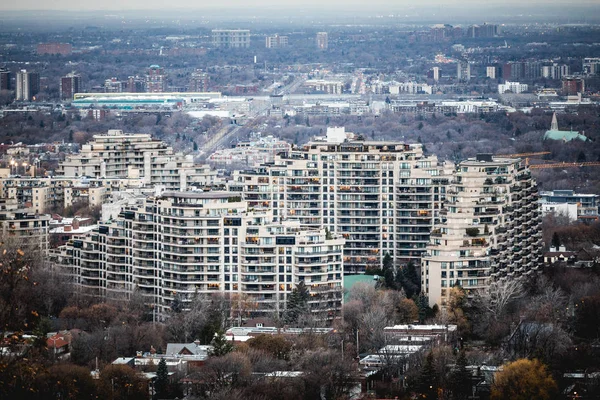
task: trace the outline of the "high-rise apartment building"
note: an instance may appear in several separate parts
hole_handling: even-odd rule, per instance
[[[147,69],[146,73],[145,88],[147,93],[161,93],[166,91],[167,87],[167,82],[166,75],[164,69],[157,65],[152,65]]]
[[[212,29],[212,42],[213,46],[217,47],[230,48],[250,48],[250,31],[241,29]]]
[[[457,80],[462,81],[469,81],[471,78],[471,67],[469,62],[467,61],[459,61],[457,64]]]
[[[497,67],[495,66],[487,66],[486,69],[486,77],[492,79],[496,79],[497,75]]]
[[[429,233],[435,221],[439,217],[438,212],[445,195],[443,170],[435,156],[425,156],[421,144],[412,145],[396,142],[376,142],[357,140],[344,141],[346,136],[343,128],[330,128],[326,139],[308,143],[300,149],[275,157],[275,162],[254,170],[236,172],[229,190],[242,192],[250,207],[272,209],[275,218],[297,218],[303,227],[317,228],[326,227],[332,232],[343,235],[346,240],[344,251],[344,262],[346,273],[364,272],[367,267],[381,267],[384,254],[389,253],[398,263],[411,261],[419,263],[429,239]]]
[[[437,82],[440,80],[441,75],[441,71],[440,67],[436,67],[438,66],[432,68],[433,74],[433,79],[436,83]]]
[[[428,296],[430,305],[446,306],[451,287],[458,285],[468,292],[487,288],[492,281],[510,279],[529,274],[539,268],[542,253],[541,216],[536,183],[521,159],[496,158],[489,155],[480,155],[476,158],[459,163],[448,187],[443,220],[435,225],[422,264],[422,292]]]
[[[267,36],[265,42],[265,47],[268,48],[280,48],[287,47],[288,45],[288,37],[286,36],[281,36],[277,34],[276,34],[272,36]]]
[[[208,73],[198,70],[191,74],[190,87],[190,92],[208,92],[209,90],[210,77]]]
[[[147,198],[138,206],[128,206],[111,222],[102,225],[91,234],[73,239],[65,246],[51,253],[51,260],[63,266],[66,273],[72,276],[77,287],[88,294],[104,298],[128,298],[136,289],[159,315],[165,314],[176,299],[185,307],[198,294],[220,293],[229,295],[232,300],[232,314],[267,315],[283,311],[289,296],[300,281],[305,283],[311,295],[309,305],[316,318],[331,319],[338,315],[341,308],[343,263],[342,258],[343,238],[327,233],[324,229],[303,230],[297,221],[274,222],[268,212],[249,212],[247,204],[236,194],[224,192],[188,192],[184,193],[165,193],[159,197]],[[245,310],[239,309],[243,302]]]
[[[49,242],[49,227],[50,215],[39,214],[31,209],[19,207],[16,199],[8,199],[4,198],[0,200],[0,232],[5,241],[13,239],[17,242],[35,248],[44,254],[48,252]]]
[[[316,37],[316,43],[317,49],[321,50],[325,50],[328,49],[328,33],[326,32],[317,32]]]
[[[16,80],[16,100],[21,101],[31,101],[35,99],[35,95],[39,92],[40,88],[40,78],[39,73],[33,72],[29,72],[26,70],[22,70],[17,73]]]
[[[126,92],[131,93],[142,93],[146,92],[146,79],[142,77],[138,76],[129,76],[127,80],[126,87]]]
[[[567,76],[562,78],[562,91],[564,95],[576,95],[579,93],[585,93],[585,79],[581,77]]]
[[[114,77],[108,79],[106,79],[103,88],[105,93],[122,93],[123,91],[123,82],[121,82],[118,78]]]
[[[73,99],[74,94],[81,92],[81,76],[74,73],[70,73],[61,78],[60,85],[60,91],[61,99]]]
[[[587,57],[583,59],[582,65],[583,73],[586,75],[595,75],[600,74],[600,58],[596,57]]]
[[[82,146],[80,153],[68,156],[64,161],[59,164],[58,175],[68,177],[115,178],[140,178],[145,185],[160,186],[169,190],[185,190],[191,186],[211,185],[215,182],[217,172],[212,170],[206,165],[195,165],[192,156],[184,156],[173,152],[172,148],[162,141],[152,139],[150,134],[134,134],[124,133],[120,130],[110,130],[104,135],[94,135],[93,140]]]
[[[0,90],[12,90],[12,75],[9,69],[0,68]]]

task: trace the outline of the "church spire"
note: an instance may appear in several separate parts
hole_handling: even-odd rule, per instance
[[[558,131],[559,130],[558,125],[556,114],[556,112],[553,113],[552,121],[551,125],[550,130],[553,130]]]

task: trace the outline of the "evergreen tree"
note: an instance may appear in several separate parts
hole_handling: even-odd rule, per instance
[[[452,398],[455,400],[466,400],[472,392],[472,386],[471,373],[467,369],[467,360],[464,351],[460,351],[459,355],[457,359],[455,368],[452,372],[450,378],[450,386],[452,393]]]
[[[296,323],[301,315],[309,312],[308,301],[310,297],[310,294],[304,282],[305,281],[300,281],[296,287],[290,295],[287,306],[284,319],[287,324],[291,324]]]
[[[234,346],[227,340],[223,331],[221,330],[216,332],[214,337],[211,343],[212,348],[209,353],[211,356],[220,357],[225,355],[233,351]]]
[[[557,249],[557,251],[560,246],[561,245],[560,238],[557,232],[554,232],[552,238],[551,242],[551,246]]]
[[[166,362],[164,358],[161,358],[160,362],[159,362],[156,375],[156,379],[154,387],[155,389],[155,399],[162,399],[166,397],[168,389],[168,371]]]
[[[430,350],[427,356],[417,383],[417,391],[421,396],[418,398],[424,398],[430,400],[437,400],[437,388],[436,377],[433,354]]]
[[[383,266],[384,284],[386,288],[391,289],[395,289],[396,287],[395,276],[394,272],[393,261],[389,253],[386,253],[383,260]]]

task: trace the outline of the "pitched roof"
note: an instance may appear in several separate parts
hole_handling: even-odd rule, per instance
[[[588,138],[584,135],[583,135],[576,131],[549,130],[545,134],[543,140],[562,140],[566,142],[576,139],[584,141],[588,141]]]

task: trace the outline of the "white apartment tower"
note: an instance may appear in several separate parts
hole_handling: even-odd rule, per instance
[[[344,265],[347,273],[364,272],[367,267],[381,267],[384,255],[388,253],[399,263],[414,262],[418,264],[429,240],[429,233],[437,218],[445,192],[443,170],[435,156],[424,156],[421,144],[410,145],[394,142],[346,141],[330,142],[326,140],[307,143],[303,148],[276,157],[275,162],[250,171],[236,172],[229,190],[242,192],[250,207],[272,209],[275,218],[293,218],[299,220],[303,227],[312,228],[326,227],[329,231],[342,235],[346,240],[344,251]]]
[[[435,225],[422,264],[422,292],[428,296],[430,305],[446,306],[450,288],[458,284],[468,292],[487,288],[492,280],[515,279],[520,276],[532,273],[539,267],[542,253],[541,232],[541,214],[539,209],[537,185],[521,159],[496,158],[489,155],[480,155],[475,159],[470,159],[459,164],[448,187],[443,220]]]
[[[338,315],[341,308],[343,266],[342,261],[343,238],[326,234],[325,229],[301,230],[298,222],[289,221],[273,223],[269,212],[248,212],[247,204],[237,195],[225,192],[170,192],[157,197],[145,199],[142,204],[125,208],[113,221],[101,225],[96,232],[73,240],[52,253],[52,261],[63,266],[79,288],[89,295],[115,299],[128,298],[136,289],[156,311],[158,318],[166,313],[176,298],[185,306],[198,294],[219,293],[229,295],[232,300],[243,298],[244,304],[253,306],[243,311],[247,316],[266,315],[283,311],[288,297],[299,282],[304,281],[311,294],[310,306],[314,314],[320,319],[331,319]],[[236,313],[236,304],[233,300],[232,309]]]

